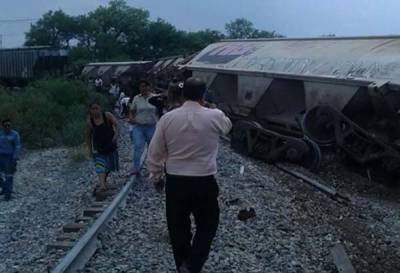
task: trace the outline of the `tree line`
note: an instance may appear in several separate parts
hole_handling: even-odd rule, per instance
[[[25,46],[46,45],[61,48],[66,48],[70,50],[70,57],[74,62],[97,61],[140,60],[154,59],[167,56],[191,54],[203,48],[209,44],[227,38],[262,38],[283,37],[273,31],[258,30],[254,27],[253,23],[244,18],[233,20],[225,25],[226,34],[220,31],[208,29],[192,32],[178,30],[175,26],[160,18],[154,21],[150,20],[149,11],[129,6],[125,0],[111,0],[107,6],[100,6],[87,14],[76,16],[69,15],[60,10],[46,12],[36,23],[31,25],[30,29],[25,35]]]

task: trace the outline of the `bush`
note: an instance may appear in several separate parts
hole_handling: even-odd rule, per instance
[[[23,92],[14,93],[0,88],[0,118],[9,117],[13,122],[13,127],[20,133],[22,140],[24,146],[33,148],[46,147],[62,144],[73,146],[79,145],[84,142],[84,129],[88,102],[94,97],[103,104],[107,106],[107,99],[103,96],[99,94],[92,94],[82,82],[78,81],[69,81],[58,79],[34,82],[25,88]]]
[[[86,107],[83,105],[74,105],[69,107],[66,114],[66,118],[65,123],[62,134],[63,136],[63,140],[64,144],[72,146],[77,146],[85,141],[85,121]]]
[[[88,151],[86,145],[81,145],[74,148],[71,155],[71,159],[76,162],[86,160],[89,158],[88,155]]]
[[[75,104],[83,104],[87,103],[88,96],[89,96],[87,87],[80,81],[54,80],[49,80],[45,81],[40,81],[34,82],[28,86],[27,91],[29,93],[48,98],[50,101],[54,101],[57,105],[65,107],[69,107]]]

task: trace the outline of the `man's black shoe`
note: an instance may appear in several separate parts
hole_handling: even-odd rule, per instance
[[[4,195],[5,194],[4,191],[0,191],[0,195]]]
[[[12,199],[10,194],[6,194],[4,200],[5,201],[10,201]]]

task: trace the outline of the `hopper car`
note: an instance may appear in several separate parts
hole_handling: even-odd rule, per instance
[[[209,45],[186,64],[185,68],[195,76],[204,79],[214,102],[219,108],[227,113],[235,123],[231,135],[231,145],[238,152],[271,162],[286,161],[298,164],[312,170],[318,170],[321,160],[321,152],[333,147],[347,160],[362,168],[375,177],[381,176],[398,181],[400,173],[400,36],[380,36],[378,37],[342,37],[291,39],[240,40],[231,40],[219,42]]]

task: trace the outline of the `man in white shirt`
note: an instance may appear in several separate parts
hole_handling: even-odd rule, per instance
[[[95,88],[97,92],[102,92],[103,85],[103,81],[99,75],[95,80]]]
[[[176,265],[179,272],[184,273],[199,273],[208,257],[212,241],[216,233],[219,222],[219,213],[218,198],[219,190],[214,176],[217,172],[216,159],[218,151],[219,137],[229,132],[232,126],[231,122],[221,110],[202,107],[203,97],[206,90],[206,85],[202,80],[195,78],[190,78],[185,81],[183,89],[183,96],[186,101],[182,106],[164,115],[159,121],[154,135],[149,147],[147,166],[150,173],[150,179],[159,191],[163,190],[160,181],[166,167],[166,211],[168,228]],[[196,233],[192,239],[190,215],[194,216],[196,227]]]

